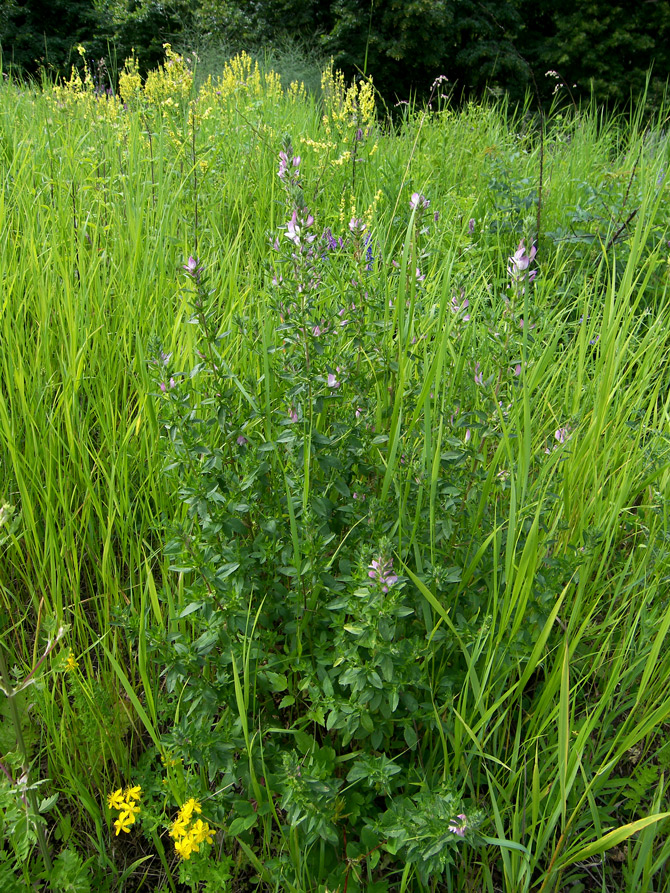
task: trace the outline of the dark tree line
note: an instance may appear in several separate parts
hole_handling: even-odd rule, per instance
[[[78,58],[76,45],[85,45],[89,59],[105,59],[109,72],[134,49],[144,71],[162,59],[162,45],[166,40],[182,46],[195,41],[223,41],[233,49],[256,48],[275,44],[285,38],[304,41],[329,57],[350,77],[366,70],[389,102],[412,95],[424,98],[436,76],[446,75],[457,97],[480,96],[484,90],[505,91],[517,101],[530,89],[548,103],[556,83],[566,82],[576,100],[593,95],[599,103],[620,103],[643,90],[651,69],[650,96],[659,99],[670,71],[670,0],[417,0],[106,0],[0,0],[0,40],[5,71],[11,66],[29,75],[44,69],[53,76],[64,75]]]

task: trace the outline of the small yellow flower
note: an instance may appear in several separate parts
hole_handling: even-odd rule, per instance
[[[125,791],[125,796],[127,801],[133,800],[137,801],[141,799],[142,793],[141,786],[138,785],[133,787],[127,787]]]
[[[71,649],[66,660],[65,669],[68,672],[72,671],[78,668],[79,664],[75,657],[74,653]]]
[[[189,835],[192,841],[199,844],[205,842],[211,844],[213,839],[214,831],[209,827],[208,823],[204,822],[200,819],[197,819],[193,824],[189,832]]]
[[[175,851],[181,858],[185,860],[189,859],[193,848],[189,839],[186,837],[181,840],[175,842]]]
[[[193,798],[190,798],[182,807],[180,813],[181,817],[188,822],[190,819],[193,813],[200,814],[202,810],[199,802]]]
[[[113,809],[122,810],[124,806],[123,794],[122,789],[119,789],[109,794],[107,800],[109,810]]]
[[[187,821],[181,817],[178,817],[172,825],[172,827],[169,833],[170,836],[176,839],[180,839],[188,834],[186,829]]]
[[[128,799],[127,801],[124,801],[122,811],[133,816],[134,821],[134,816],[140,812],[140,805]]]
[[[129,834],[130,827],[135,821],[135,816],[127,812],[121,812],[118,818],[114,823],[115,833],[117,837],[121,831]]]

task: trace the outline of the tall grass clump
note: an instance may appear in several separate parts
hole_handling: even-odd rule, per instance
[[[371,81],[349,85],[330,68],[322,75],[321,100],[238,55],[196,89],[189,61],[167,46],[165,64],[142,81],[133,58],[126,62],[118,96],[102,94],[90,75],[39,91],[7,82],[0,91],[2,338],[0,342],[0,677],[0,889],[346,891],[668,889],[668,539],[669,421],[665,367],[669,346],[667,149],[663,123],[554,110],[543,138],[532,117],[495,104],[452,109],[436,81],[431,108],[408,108],[394,128],[379,124]]]

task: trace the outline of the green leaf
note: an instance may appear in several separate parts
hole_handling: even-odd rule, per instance
[[[38,809],[41,814],[47,813],[53,806],[57,801],[59,797],[59,793],[55,793],[49,797],[42,799],[39,805]]]
[[[232,821],[227,832],[231,836],[236,836],[244,832],[249,830],[255,826],[258,820],[258,815],[254,812],[249,815],[236,818]]]
[[[410,749],[415,749],[418,743],[418,738],[415,729],[410,725],[405,725],[404,732],[404,737],[407,744]]]
[[[626,840],[638,832],[643,830],[651,825],[670,817],[670,812],[663,812],[640,819],[622,826],[609,832],[597,840],[585,846],[572,850],[565,854],[564,858],[559,860],[556,865],[556,869],[563,868],[576,863],[584,861],[602,853]]]

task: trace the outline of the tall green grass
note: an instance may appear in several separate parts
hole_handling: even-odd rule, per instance
[[[353,201],[359,214],[376,203],[370,227],[379,253],[401,267],[385,348],[396,364],[393,393],[379,381],[377,422],[389,437],[379,497],[398,512],[391,536],[424,603],[427,634],[451,632],[465,670],[450,699],[434,704],[443,732],[420,742],[421,763],[431,777],[450,777],[485,816],[478,848],[466,848],[443,880],[449,890],[667,889],[667,730],[670,717],[668,570],[669,399],[665,371],[670,347],[666,168],[669,152],[661,121],[601,120],[596,113],[555,113],[543,143],[532,119],[493,105],[454,110],[437,98],[431,110],[409,110],[398,127],[374,127],[362,162],[332,163],[349,146],[345,126],[331,151],[298,140],[326,141],[321,107],[311,95],[254,86],[249,76],[205,92],[193,112],[192,95],[162,82],[174,105],[129,102],[126,112],[85,90],[41,93],[9,82],[0,91],[0,497],[16,509],[0,551],[1,647],[21,678],[38,663],[46,636],[65,624],[64,652],[51,653],[22,708],[33,774],[61,795],[48,824],[52,846],[62,840],[116,868],[118,890],[127,865],[113,846],[103,794],[129,778],[145,747],[158,742],[170,719],[161,713],[162,675],[143,650],[150,635],[173,621],[182,594],[162,550],[170,528],[186,511],[165,475],[147,346],[156,335],[184,370],[196,361],[196,333],[180,272],[190,253],[206,260],[221,330],[232,330],[225,358],[243,388],[274,397],[266,350],[275,338],[268,300],[272,240],[286,220],[276,166],[283,136],[291,134],[322,223],[345,233]],[[541,152],[545,176],[538,282],[519,299],[526,324],[508,361],[523,367],[514,390],[496,389],[492,308],[505,294],[507,261],[521,238],[533,239]],[[234,667],[236,695],[252,777],[255,764],[253,662]],[[425,257],[414,257],[406,203],[414,190],[427,195],[439,217],[422,243]],[[465,540],[450,539],[451,496],[443,482],[451,461],[473,482],[460,497],[471,528]],[[275,845],[280,821],[267,816],[259,850],[243,839],[237,852],[273,887],[262,861]],[[427,578],[449,555],[464,571],[445,597]],[[318,889],[295,839],[279,842],[291,852],[300,889]],[[458,324],[450,306],[463,289],[469,301],[469,325]],[[296,567],[300,567],[301,536],[290,496],[287,500]],[[3,761],[13,748],[10,715],[1,716]],[[393,890],[423,889],[409,867]],[[417,299],[413,267],[426,274],[425,297]],[[435,680],[449,672],[447,650],[434,663]],[[155,877],[169,876],[158,838]],[[492,382],[473,389],[475,361]],[[70,647],[80,664],[75,672],[62,670]],[[453,412],[469,403],[467,421],[452,423]],[[429,546],[418,535],[427,507]],[[409,498],[414,477],[420,481],[416,503]]]

